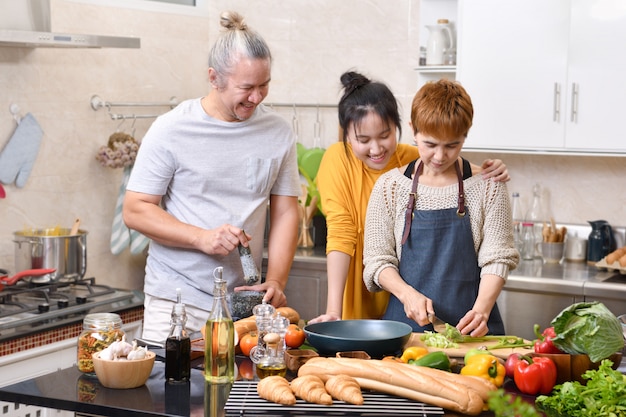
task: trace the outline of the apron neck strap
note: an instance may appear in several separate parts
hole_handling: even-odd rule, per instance
[[[405,224],[401,243],[404,245],[409,236],[417,194],[417,189],[419,180],[419,176],[423,173],[423,162],[420,160],[417,167],[416,172],[413,178],[411,191],[409,195],[409,199],[406,210],[405,217]],[[457,204],[458,202],[457,215],[460,217],[464,217],[466,213],[465,206],[465,198],[464,194],[463,177],[461,171],[458,160],[455,164],[455,170],[457,175],[459,190]]]

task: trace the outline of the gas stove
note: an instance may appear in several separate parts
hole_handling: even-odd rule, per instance
[[[14,285],[5,287],[0,293],[0,342],[22,336],[82,321],[86,314],[98,312],[112,312],[119,311],[142,304],[142,297],[133,291],[114,289],[105,285],[96,284],[94,277],[68,282],[57,282],[45,284],[39,284],[21,281]]]

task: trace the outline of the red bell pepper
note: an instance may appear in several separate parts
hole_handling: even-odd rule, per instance
[[[518,389],[523,393],[531,395],[542,394],[550,394],[556,383],[557,377],[557,369],[555,364],[550,358],[544,357],[536,357],[532,358],[528,356],[523,356],[515,366],[514,373],[514,381]]]
[[[559,349],[553,344],[552,339],[556,338],[556,334],[553,327],[549,327],[545,329],[541,334],[540,331],[540,327],[537,323],[534,326],[534,331],[537,338],[534,344],[534,349],[535,353],[559,354],[564,352]]]

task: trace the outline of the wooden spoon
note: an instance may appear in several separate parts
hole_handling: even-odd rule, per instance
[[[74,223],[70,231],[70,236],[72,236],[78,234],[78,232],[80,224],[80,220],[81,219],[77,218]]]

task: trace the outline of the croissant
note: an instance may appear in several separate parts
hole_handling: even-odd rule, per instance
[[[299,397],[308,402],[326,405],[331,405],[333,401],[331,396],[327,392],[325,388],[324,383],[320,377],[315,375],[307,375],[295,378],[291,383],[291,387],[296,396]]]
[[[296,404],[296,398],[290,387],[289,382],[283,377],[278,375],[274,375],[263,378],[257,383],[257,392],[261,398],[283,405],[292,405]]]
[[[347,375],[334,375],[329,377],[325,384],[325,387],[327,391],[332,397],[350,404],[362,405],[364,401],[360,386],[355,378]]]

